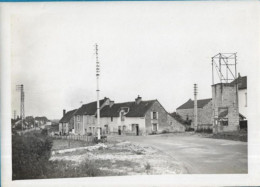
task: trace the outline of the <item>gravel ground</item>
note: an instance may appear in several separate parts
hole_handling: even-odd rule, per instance
[[[121,142],[107,143],[100,143],[92,146],[80,147],[69,149],[58,150],[54,150],[50,159],[52,161],[71,161],[76,164],[80,164],[86,161],[94,162],[98,169],[106,171],[110,171],[113,173],[117,173],[120,175],[143,175],[152,174],[156,175],[161,174],[179,174],[184,172],[180,166],[178,162],[171,157],[165,154],[154,148],[147,146],[141,145],[127,141],[119,141]]]

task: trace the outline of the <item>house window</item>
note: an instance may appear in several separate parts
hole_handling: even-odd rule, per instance
[[[121,114],[121,121],[124,121],[125,120],[124,111],[122,111]]]
[[[113,122],[113,117],[111,117],[111,122]]]
[[[157,112],[153,112],[152,115],[152,119],[157,119],[158,115],[157,117]]]
[[[132,132],[135,131],[136,124],[132,124],[132,127],[131,125],[132,129],[131,128]]]
[[[153,123],[152,126],[152,130],[154,131],[158,131],[158,127],[157,123]]]
[[[80,121],[80,116],[77,116],[77,121]]]
[[[245,93],[245,107],[247,107],[247,93]]]
[[[109,129],[108,125],[104,125],[105,129],[105,133],[108,134],[109,133]]]
[[[224,118],[220,120],[220,125],[223,126],[228,126],[228,119],[226,118]]]
[[[80,124],[81,123],[77,123],[77,130],[79,130]]]
[[[123,132],[127,131],[126,130],[126,126],[124,124],[123,128]]]

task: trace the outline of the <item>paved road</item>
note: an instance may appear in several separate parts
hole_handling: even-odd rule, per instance
[[[184,173],[195,174],[219,174],[242,173],[247,173],[248,169],[247,162],[247,143],[245,142],[215,139],[199,137],[198,135],[182,134],[164,134],[162,135],[138,136],[120,136],[114,137],[118,139],[130,141],[145,145],[154,147],[158,149],[172,157],[173,159],[177,159],[181,164],[184,169]]]

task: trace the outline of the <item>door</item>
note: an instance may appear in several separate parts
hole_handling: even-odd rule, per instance
[[[121,126],[118,126],[118,135],[121,135]]]
[[[106,134],[110,133],[108,131],[108,125],[105,125],[105,134]]]
[[[139,133],[139,126],[140,125],[136,124],[136,134],[138,137]]]

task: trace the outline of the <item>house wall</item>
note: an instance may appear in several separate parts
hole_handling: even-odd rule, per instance
[[[215,84],[217,85],[212,85],[212,93],[213,115],[212,113],[213,132],[230,131],[238,130],[239,126],[239,116],[237,98],[236,94],[237,94],[235,85],[225,84]],[[218,120],[219,110],[219,109],[223,108],[227,108],[228,110],[228,114],[227,116],[228,120],[228,125],[226,126],[221,126]]]
[[[246,117],[247,117],[247,103],[248,105],[247,100],[247,89],[243,89],[238,91],[239,105],[239,113]]]
[[[83,115],[79,115],[79,117],[78,119],[78,115],[76,116],[74,116],[74,122],[75,134],[82,135],[84,134],[83,125]]]
[[[176,120],[170,115],[168,113],[167,118],[167,122],[169,125],[169,132],[184,132],[185,130],[185,126]]]
[[[211,101],[202,108],[198,108],[197,113],[198,111],[198,128],[212,128],[212,101]],[[194,128],[194,109],[192,108],[190,109],[177,109],[176,112],[185,120],[186,120],[188,116],[189,121],[190,119],[191,121],[191,127]]]
[[[69,131],[69,127],[68,123],[59,123],[59,133],[63,135],[63,134],[67,134]]]
[[[164,130],[169,131],[173,131],[175,132],[180,131],[184,131],[185,129],[185,127],[174,119],[175,118],[172,118],[162,106],[159,102],[155,102],[152,107],[148,110],[145,116],[145,121],[146,133],[150,134],[150,133],[154,132],[153,124],[158,124],[157,129],[157,130],[159,133],[163,131]],[[153,118],[152,115],[153,112],[157,112],[157,119],[151,119]]]
[[[194,126],[194,110],[193,108],[191,109],[177,109],[176,112],[177,113],[181,116],[183,120],[187,120],[187,119],[192,121],[191,124],[192,129]],[[198,112],[199,114],[200,110],[198,107]]]
[[[102,117],[101,119],[102,129],[105,130],[105,125],[108,125],[109,131],[112,134],[118,134],[118,130],[120,126],[122,134],[129,134],[136,135],[136,133],[135,128],[133,132],[132,129],[132,124],[138,124],[139,128],[139,135],[143,135],[146,134],[145,131],[145,118],[143,117],[125,117],[125,121],[121,121],[121,117],[113,117],[113,121],[112,122],[110,117]],[[123,133],[123,126],[125,126],[125,130]]]

